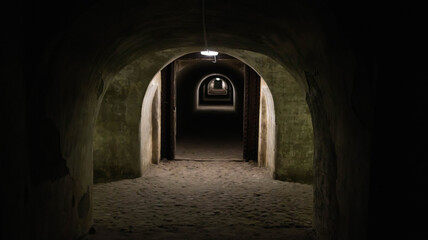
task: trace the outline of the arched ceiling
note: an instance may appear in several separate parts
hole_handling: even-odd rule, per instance
[[[123,1],[119,3],[115,1],[98,1],[78,17],[71,26],[71,30],[62,37],[62,45],[67,47],[63,50],[66,55],[82,55],[86,58],[101,72],[116,72],[140,56],[169,49],[181,49],[174,58],[189,52],[200,51],[203,46],[202,17],[202,5],[200,0],[186,0],[184,1]],[[311,1],[293,1],[268,3],[260,1],[223,1],[206,1],[206,24],[208,45],[216,49],[237,49],[258,52],[268,56],[291,69],[298,69],[308,70],[313,68],[314,63],[327,49],[327,32],[322,23],[329,20],[330,16],[326,12],[320,10],[321,6]]]

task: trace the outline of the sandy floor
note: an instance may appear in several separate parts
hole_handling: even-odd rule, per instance
[[[208,139],[192,137],[185,137],[187,138],[178,139],[176,145],[176,149],[175,158],[178,159],[208,160],[243,160],[243,153],[242,140],[238,139],[228,138],[223,139],[220,141],[216,139]]]
[[[153,165],[147,173],[141,178],[94,185],[93,191],[94,209],[93,208],[95,234],[88,235],[85,239],[266,239],[312,239],[311,221],[312,209],[313,187],[309,185],[272,180],[265,169],[259,168],[253,163],[226,161],[164,161],[157,165]]]
[[[243,147],[242,134],[238,131],[233,131],[226,129],[206,129],[196,128],[191,131],[186,132],[177,137],[176,146],[175,158],[178,159],[207,160],[243,160]]]

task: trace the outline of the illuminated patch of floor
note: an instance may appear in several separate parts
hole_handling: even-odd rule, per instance
[[[96,184],[93,189],[95,235],[88,235],[86,239],[246,239],[311,239],[311,233],[312,205],[313,193],[311,185],[278,181],[271,178],[266,169],[257,167],[255,163],[249,162],[216,161],[212,162],[184,161],[164,161],[157,165],[153,165],[143,177],[138,179]]]

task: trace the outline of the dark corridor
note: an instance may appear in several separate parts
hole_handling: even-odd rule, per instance
[[[241,160],[243,159],[242,136],[242,117],[237,114],[224,112],[210,112],[208,113],[195,113],[183,119],[186,124],[182,129],[180,135],[177,134],[176,159],[192,159],[199,160],[214,159]]]
[[[257,123],[250,128],[244,121],[248,121],[248,117],[243,117],[249,112],[245,110],[245,92],[249,88],[245,87],[246,68],[248,68],[244,63],[226,54],[220,54],[214,63],[213,58],[201,56],[198,52],[184,56],[176,60],[167,67],[168,74],[163,74],[172,80],[162,80],[168,82],[168,86],[176,91],[162,89],[168,93],[169,100],[162,100],[170,103],[164,115],[170,114],[168,118],[169,123],[163,123],[164,128],[170,133],[163,133],[165,140],[165,134],[169,140],[175,148],[169,150],[174,154],[170,154],[169,159],[218,160],[243,160],[245,155],[244,151],[246,132],[258,132]],[[253,148],[258,146],[253,144]]]
[[[300,0],[293,1],[206,1],[206,22],[207,38],[212,46],[234,55],[260,70],[261,65],[271,68],[278,65],[290,72],[290,79],[303,87],[307,102],[311,102],[310,110],[314,132],[313,227],[320,239],[358,240],[363,239],[426,239],[428,151],[427,84],[426,47],[426,12],[421,2],[364,1],[360,2]],[[202,1],[149,1],[67,0],[63,1],[5,1],[3,6],[3,44],[2,89],[4,141],[1,161],[2,179],[1,239],[82,239],[89,232],[93,232],[95,197],[115,196],[111,190],[100,196],[93,188],[94,150],[96,119],[101,119],[98,111],[110,89],[114,90],[118,101],[109,105],[120,104],[132,97],[132,107],[140,104],[144,96],[144,86],[172,58],[203,47]],[[139,107],[134,111],[112,111],[120,124],[109,126],[106,151],[112,158],[126,163],[120,173],[128,174],[127,169],[139,169]],[[286,123],[293,115],[284,115],[288,101],[285,81],[276,81],[271,83],[272,95],[280,99],[275,102],[278,141],[276,164],[288,169],[288,146],[295,144],[287,138]],[[144,77],[133,94],[126,94],[136,89],[127,88],[109,89],[117,73],[136,62],[142,67],[128,73],[136,78]],[[180,105],[177,101],[177,139],[182,135]],[[286,229],[283,225],[269,225],[264,231]],[[168,161],[172,163],[203,164],[197,161]],[[256,61],[258,55],[275,63]],[[177,182],[177,193],[187,193]],[[271,196],[276,201],[288,200],[282,196]],[[230,161],[221,164],[249,165]],[[205,126],[224,125],[213,121]],[[243,118],[241,129],[245,129],[246,122]],[[123,198],[123,204],[128,205],[128,198]],[[250,200],[249,196],[242,196],[243,201]],[[172,145],[175,151],[175,131]],[[139,206],[154,206],[138,202]],[[243,202],[238,207],[249,206]],[[244,141],[246,132],[241,130]],[[131,174],[138,177],[138,170]],[[265,79],[271,79],[261,71]],[[213,161],[204,164],[220,164]],[[138,194],[132,188],[129,193]],[[133,208],[130,213],[139,214]],[[289,239],[282,234],[280,239]],[[287,221],[283,215],[279,220]],[[254,186],[246,183],[240,186]]]

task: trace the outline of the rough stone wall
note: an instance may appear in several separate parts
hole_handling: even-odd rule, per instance
[[[276,76],[272,76],[272,82],[274,82],[274,87],[273,94],[275,101],[281,102],[275,106],[276,115],[281,119],[278,123],[277,140],[277,145],[282,147],[277,150],[277,165],[276,178],[284,180],[298,181],[308,183],[313,183],[313,151],[314,147],[313,138],[313,130],[311,121],[311,117],[308,106],[305,100],[305,95],[304,91],[298,84],[295,79],[289,77]]]
[[[322,236],[330,235],[332,239],[337,239],[338,226],[337,226],[336,222],[338,218],[338,202],[336,193],[337,165],[336,159],[337,159],[336,153],[333,141],[329,130],[330,122],[325,114],[325,110],[322,104],[324,97],[319,88],[313,75],[307,74],[307,79],[309,87],[309,91],[307,95],[308,104],[310,105],[313,119],[315,142],[314,171],[316,179],[323,179],[326,181],[316,181],[314,188],[314,207],[320,211],[314,211],[314,227],[319,230],[318,234]]]
[[[143,99],[150,81],[162,65],[169,60],[168,51],[151,55],[149,59],[143,57],[126,66],[119,72],[110,77],[108,88],[104,94],[103,99],[98,116],[94,134],[94,182],[98,182],[129,178],[133,178],[141,176],[141,166],[146,165],[146,161],[141,162],[140,147],[140,123]],[[165,60],[155,61],[157,57]]]
[[[134,63],[129,65],[114,76],[110,85],[104,96],[97,120],[94,135],[94,182],[98,182],[124,178],[133,178],[141,176],[140,169],[139,158],[134,158],[139,155],[139,146],[133,143],[139,141],[139,133],[134,126],[139,126],[139,122],[135,122],[135,117],[130,118],[129,115],[139,115],[141,112],[138,102],[142,102],[141,93],[147,86],[147,82],[140,79],[140,71],[138,63]]]
[[[160,159],[160,147],[161,141],[160,136],[161,116],[160,105],[161,75],[159,71],[150,83],[146,91],[143,102],[141,111],[140,132],[140,162],[141,174],[146,170],[148,165],[152,163],[157,164]]]

